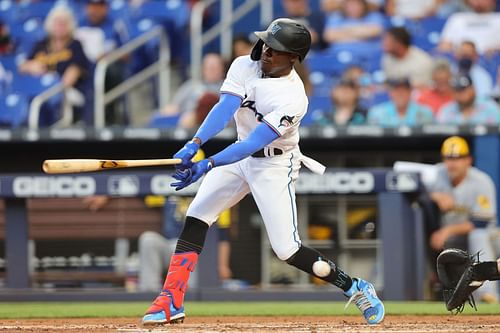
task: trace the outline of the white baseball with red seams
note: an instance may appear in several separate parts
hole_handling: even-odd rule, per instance
[[[325,261],[319,260],[315,262],[314,261],[312,268],[313,271],[316,276],[320,277],[324,277],[328,276],[331,272],[331,266]]]
[[[236,163],[214,168],[205,177],[196,195],[187,212],[187,216],[195,217],[209,224],[215,222],[220,213],[236,204],[250,192],[253,196],[264,222],[272,248],[280,259],[286,260],[300,248],[301,243],[298,231],[294,184],[302,162],[314,172],[323,173],[325,169],[321,164],[302,155],[299,148],[299,124],[307,110],[308,102],[303,83],[294,69],[287,75],[279,78],[264,78],[260,66],[260,62],[251,60],[250,56],[242,56],[233,61],[221,89],[221,93],[227,93],[241,97],[242,103],[234,115],[239,140],[244,140],[263,121],[279,135],[268,147],[280,149],[284,152],[280,155],[265,157],[248,157]]]

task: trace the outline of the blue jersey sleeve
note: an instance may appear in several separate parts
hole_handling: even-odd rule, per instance
[[[241,104],[241,98],[230,94],[222,93],[220,98],[218,102],[211,110],[194,136],[200,139],[202,144],[206,142],[226,127],[228,123]]]
[[[245,158],[265,147],[279,137],[277,133],[269,126],[264,123],[260,123],[248,137],[247,139],[234,143],[215,155],[211,157],[214,163],[214,166],[220,166],[236,162]]]

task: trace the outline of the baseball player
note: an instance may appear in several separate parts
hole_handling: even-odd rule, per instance
[[[289,19],[282,18],[273,21],[265,31],[255,32],[259,39],[249,56],[241,56],[234,60],[222,85],[220,98],[194,136],[175,156],[183,161],[174,176],[178,181],[172,184],[179,191],[207,174],[187,212],[185,225],[173,254],[163,289],[143,317],[143,324],[148,325],[183,321],[185,316],[183,302],[190,273],[194,270],[203,247],[207,230],[221,212],[237,203],[250,192],[262,216],[272,248],[279,258],[303,271],[314,275],[312,265],[318,261],[326,261],[331,269],[322,279],[342,289],[351,302],[355,303],[369,324],[378,324],[384,319],[384,306],[377,296],[371,283],[358,278],[352,278],[319,252],[302,244],[298,233],[294,183],[297,178],[302,163],[311,170],[320,174],[324,172],[324,166],[300,153],[298,126],[307,109],[308,103],[302,82],[294,69],[294,63],[304,60],[311,43],[311,35],[304,25]],[[224,128],[233,116],[236,122],[238,137],[237,141],[215,155],[194,164],[190,161],[200,147]]]
[[[441,153],[444,162],[438,165],[436,179],[429,190],[432,199],[439,208],[441,215],[439,228],[433,232],[430,239],[431,245],[434,250],[440,250],[450,248],[461,248],[473,254],[480,252],[483,259],[492,261],[495,257],[494,250],[489,237],[496,224],[496,190],[491,177],[484,172],[472,166],[472,157],[466,140],[461,137],[453,136],[446,139],[442,144]],[[497,302],[498,289],[496,283],[486,282],[484,286],[478,293],[480,300],[488,302]]]

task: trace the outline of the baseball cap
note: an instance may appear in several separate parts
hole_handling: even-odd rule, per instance
[[[462,90],[469,87],[473,85],[472,79],[468,75],[464,74],[461,74],[453,78],[451,84],[454,90]]]
[[[453,136],[448,138],[444,141],[442,145],[441,152],[442,157],[451,158],[456,158],[468,156],[470,155],[469,147],[466,140],[464,138],[457,136]]]

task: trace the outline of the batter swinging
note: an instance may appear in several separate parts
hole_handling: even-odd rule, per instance
[[[190,272],[194,271],[209,226],[214,223],[220,213],[236,204],[247,194],[251,193],[262,216],[272,248],[280,259],[314,276],[312,266],[318,260],[328,262],[331,268],[330,274],[320,278],[342,289],[347,297],[356,304],[369,324],[378,324],[384,319],[384,307],[371,284],[359,278],[352,278],[316,250],[302,245],[298,233],[294,183],[297,178],[302,163],[315,172],[324,173],[324,167],[317,162],[302,155],[299,148],[299,124],[307,110],[308,102],[302,81],[293,68],[295,61],[303,61],[310,47],[312,37],[304,25],[289,19],[277,19],[271,23],[266,31],[255,33],[259,39],[249,56],[242,56],[233,61],[221,90],[221,97],[195,135],[174,157],[183,161],[173,178],[179,180],[172,184],[177,191],[195,182],[203,175],[207,174],[187,212],[185,225],[176,247],[162,291],[143,317],[143,324],[159,324],[182,321],[185,317],[183,303]],[[201,145],[221,131],[234,115],[239,140],[211,157],[193,164],[191,160]]]

